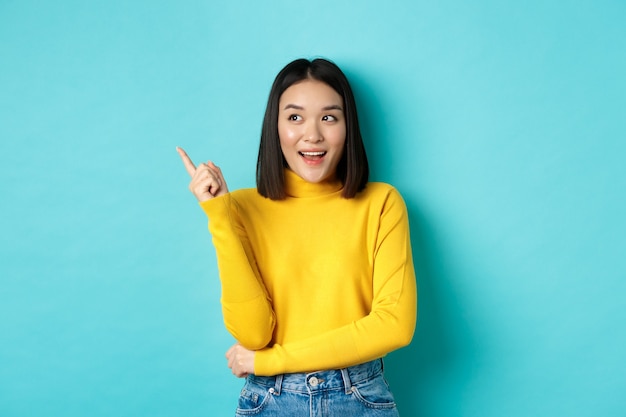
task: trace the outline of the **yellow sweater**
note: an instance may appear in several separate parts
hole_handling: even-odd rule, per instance
[[[417,297],[406,207],[400,195],[392,186],[381,183],[371,183],[353,199],[342,198],[340,182],[307,183],[290,170],[285,170],[287,200],[274,201],[260,196],[255,189],[243,189],[200,203],[209,219],[209,227],[216,250],[222,288],[222,306],[225,324],[230,333],[245,347],[255,350],[255,374],[267,376],[283,373],[343,368],[375,359],[410,342],[415,328]]]

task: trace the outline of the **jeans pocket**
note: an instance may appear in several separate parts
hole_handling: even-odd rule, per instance
[[[396,403],[387,383],[382,375],[381,375],[373,379],[352,385],[352,391],[356,399],[357,399],[367,407],[379,409],[392,409],[396,407]]]
[[[238,406],[236,412],[236,416],[251,416],[260,413],[266,406],[272,396],[273,389],[268,390],[266,387],[258,386],[250,383],[246,383],[241,391],[238,402]]]

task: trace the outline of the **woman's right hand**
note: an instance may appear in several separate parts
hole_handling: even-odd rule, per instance
[[[177,150],[187,171],[191,178],[189,186],[190,191],[195,195],[199,202],[202,202],[228,193],[226,182],[220,169],[213,162],[201,163],[196,167],[185,151],[181,148],[177,146]]]

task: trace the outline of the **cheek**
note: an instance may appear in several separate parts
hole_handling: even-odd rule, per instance
[[[326,138],[333,146],[339,147],[343,147],[345,143],[346,139],[346,131],[345,126],[338,126],[327,133]]]
[[[288,145],[294,142],[295,138],[297,138],[297,133],[295,129],[293,127],[289,126],[283,126],[279,125],[278,130],[279,138],[281,145]]]

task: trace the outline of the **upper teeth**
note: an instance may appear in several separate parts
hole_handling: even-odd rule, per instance
[[[324,151],[321,151],[317,152],[301,152],[301,154],[308,156],[321,156],[325,154],[325,152]]]

